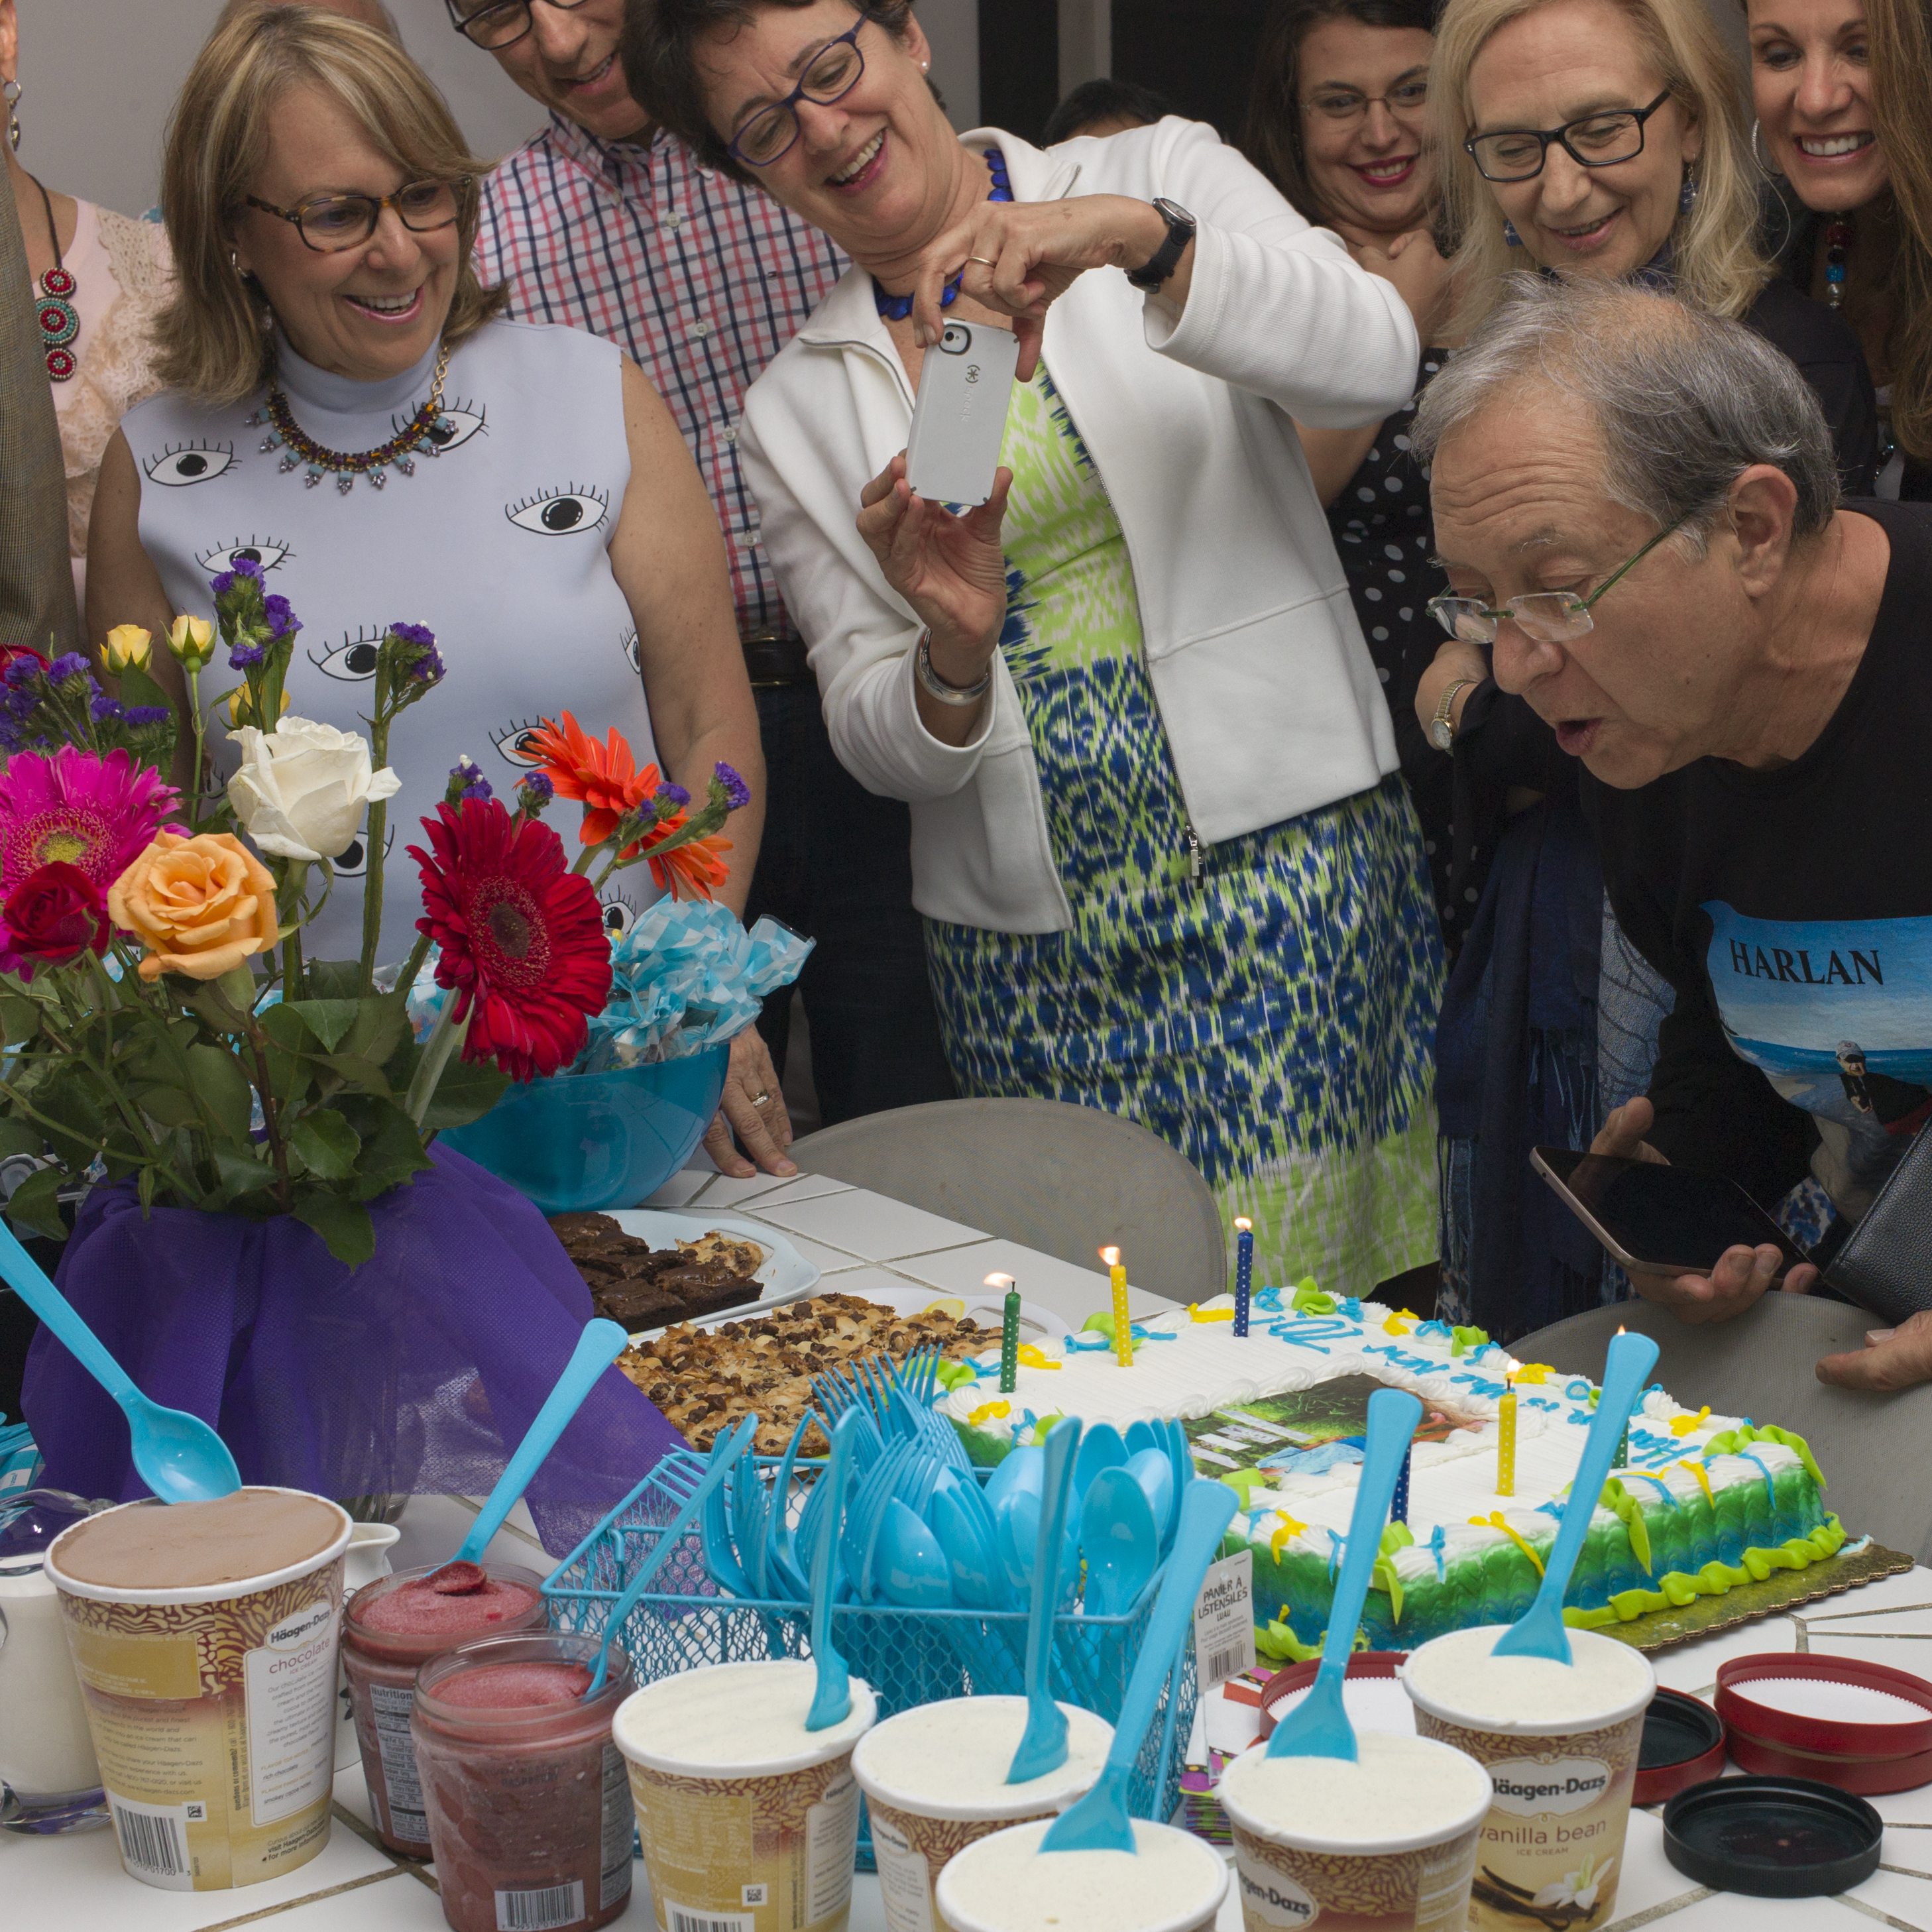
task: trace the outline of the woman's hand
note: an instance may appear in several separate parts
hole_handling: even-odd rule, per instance
[[[1350,253],[1360,268],[1392,284],[1410,309],[1419,335],[1425,346],[1439,341],[1447,322],[1451,296],[1450,264],[1440,254],[1429,230],[1418,229],[1394,237],[1385,250],[1370,244],[1348,244]]]
[[[914,291],[914,338],[922,350],[938,344],[943,326],[942,295],[947,280],[962,274],[962,290],[994,312],[1012,316],[1019,348],[1017,380],[1030,382],[1036,367],[1046,311],[1082,272],[1096,268],[1138,268],[1156,256],[1167,239],[1167,224],[1151,204],[1121,196],[1094,194],[1041,203],[984,202],[976,206],[970,218],[938,237],[922,257]],[[1177,311],[1185,306],[1195,250],[1191,240],[1161,294]]]
[[[1922,1311],[1911,1315],[1900,1327],[1867,1331],[1864,1348],[1828,1356],[1816,1363],[1815,1372],[1820,1382],[1844,1388],[1874,1392],[1891,1392],[1932,1381],[1932,1313]]]
[[[783,1151],[794,1137],[780,1084],[765,1042],[754,1024],[746,1027],[730,1041],[729,1066],[719,1111],[704,1138],[704,1148],[722,1172],[736,1178],[751,1178],[759,1171],[789,1177],[799,1171]],[[752,1159],[748,1160],[734,1145],[734,1130],[738,1143]]]

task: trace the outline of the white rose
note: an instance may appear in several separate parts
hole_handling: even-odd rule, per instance
[[[394,796],[400,782],[390,768],[372,772],[370,747],[361,736],[297,716],[285,716],[272,734],[248,726],[230,734],[243,760],[227,786],[228,801],[250,839],[265,853],[302,862],[335,858],[355,840],[368,805]]]

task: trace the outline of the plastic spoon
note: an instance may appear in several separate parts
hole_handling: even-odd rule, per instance
[[[817,1670],[816,1689],[806,1726],[808,1731],[818,1731],[842,1722],[850,1711],[850,1675],[843,1656],[832,1647],[832,1612],[837,1583],[838,1552],[854,1441],[863,1425],[857,1410],[849,1410],[833,1430],[829,1466],[823,1479],[831,1486],[817,1544],[812,1552],[811,1647]]]
[[[479,1564],[483,1554],[531,1483],[542,1464],[609,1364],[628,1346],[628,1335],[618,1323],[599,1318],[586,1324],[566,1366],[453,1557],[429,1580],[437,1594],[460,1594],[482,1588],[487,1579]]]
[[[1358,1742],[1343,1702],[1343,1682],[1402,1458],[1423,1412],[1419,1400],[1408,1391],[1378,1388],[1369,1396],[1365,1454],[1345,1552],[1334,1591],[1322,1660],[1314,1684],[1304,1699],[1276,1727],[1268,1742],[1268,1756],[1301,1756],[1358,1760]]]
[[[1568,1664],[1574,1660],[1562,1619],[1563,1599],[1619,1441],[1636,1400],[1658,1357],[1658,1345],[1643,1334],[1623,1333],[1612,1338],[1609,1346],[1599,1399],[1540,1586],[1529,1610],[1498,1640],[1492,1654],[1535,1656]]]
[[[1002,1499],[1019,1490],[1027,1490],[1037,1496],[1042,1492],[1043,1450],[1032,1445],[1019,1445],[1011,1449],[995,1468],[986,1483],[983,1493],[988,1506],[996,1510]]]
[[[1089,1426],[1084,1432],[1076,1466],[1075,1482],[1076,1492],[1083,1498],[1100,1472],[1108,1468],[1125,1466],[1130,1456],[1124,1439],[1112,1425],[1102,1421]]]
[[[948,1562],[954,1594],[961,1605],[980,1610],[1005,1611],[1011,1606],[996,1547],[988,1540],[986,1528],[962,1492],[972,1479],[959,1478],[949,1472],[942,1475],[931,1502],[931,1520]]]
[[[881,1515],[873,1580],[878,1594],[886,1602],[903,1608],[955,1608],[947,1558],[930,1527],[896,1497],[889,1499]]]
[[[1130,1423],[1124,1432],[1124,1440],[1130,1459],[1134,1455],[1150,1449],[1165,1449],[1159,1432],[1152,1420],[1140,1419]]]
[[[1144,1449],[1130,1456],[1126,1467],[1140,1485],[1148,1502],[1161,1544],[1165,1547],[1170,1540],[1174,1526],[1177,1490],[1170,1460],[1161,1448]]]
[[[215,1499],[241,1489],[242,1479],[232,1456],[214,1428],[197,1416],[153,1402],[142,1393],[4,1224],[0,1222],[0,1276],[124,1412],[130,1430],[131,1460],[137,1472],[155,1496],[168,1504]]]
[[[1160,1562],[1159,1532],[1145,1494],[1131,1470],[1109,1467],[1097,1474],[1083,1502],[1081,1542],[1087,1563],[1087,1613],[1105,1617],[1124,1616],[1134,1604]]]
[[[1066,1717],[1051,1695],[1048,1684],[1053,1618],[1058,1604],[1061,1540],[1081,1436],[1081,1424],[1070,1417],[1057,1424],[1048,1436],[1045,1453],[1045,1498],[1036,1545],[1024,1676],[1028,1713],[1026,1726],[1007,1775],[1008,1784],[1024,1783],[1060,1766],[1067,1756]]]
[[[1142,1750],[1162,1688],[1188,1635],[1202,1580],[1239,1503],[1234,1492],[1222,1483],[1192,1481],[1181,1495],[1178,1533],[1168,1569],[1144,1634],[1116,1724],[1113,1742],[1100,1778],[1090,1792],[1053,1823],[1040,1847],[1042,1852],[1100,1850],[1135,1852],[1136,1844],[1126,1802],[1127,1785]]]

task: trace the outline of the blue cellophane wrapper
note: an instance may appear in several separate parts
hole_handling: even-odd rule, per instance
[[[686,1057],[711,1044],[728,1041],[755,1019],[766,994],[796,980],[814,944],[770,917],[761,918],[748,932],[727,907],[713,902],[674,900],[668,895],[646,907],[612,947],[612,988],[605,1010],[589,1022],[589,1045],[570,1071],[590,1074],[646,1062]],[[434,952],[409,996],[409,1011],[418,1038],[425,1037],[448,994],[434,984]]]

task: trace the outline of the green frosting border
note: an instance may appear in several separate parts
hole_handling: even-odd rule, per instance
[[[1658,1580],[1655,1590],[1635,1588],[1614,1594],[1605,1606],[1594,1610],[1567,1607],[1562,1613],[1564,1623],[1573,1628],[1596,1629],[1615,1623],[1630,1623],[1648,1612],[1686,1606],[1699,1598],[1722,1596],[1735,1587],[1766,1580],[1776,1570],[1800,1570],[1835,1556],[1849,1538],[1839,1520],[1831,1514],[1824,1523],[1804,1537],[1792,1538],[1775,1547],[1748,1546],[1742,1552],[1742,1567],[1730,1566],[1714,1559],[1695,1574],[1672,1570]]]

